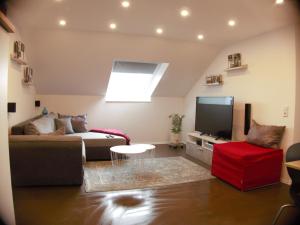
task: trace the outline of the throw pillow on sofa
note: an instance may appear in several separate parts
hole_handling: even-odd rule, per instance
[[[59,135],[65,135],[66,134],[65,129],[65,127],[62,127],[53,132],[48,134],[40,134],[44,136],[46,135],[50,135],[50,136],[54,135],[52,136]]]
[[[30,123],[34,124],[40,134],[46,134],[51,133],[56,131],[56,125],[55,127],[54,117],[51,115],[47,115],[49,116],[44,116],[39,119],[33,121]]]
[[[76,133],[84,133],[88,132],[87,124],[86,119],[85,119],[81,117],[74,117],[71,119],[73,128]]]
[[[253,120],[252,125],[246,138],[247,143],[253,144],[267,148],[278,148],[284,133],[285,127],[286,126],[273,126],[261,125],[257,123],[257,122]]]
[[[83,133],[88,132],[87,123],[87,116],[86,114],[82,115],[74,116],[70,115],[66,115],[58,114],[58,118],[71,118],[71,121],[73,129],[75,132],[76,133]]]
[[[47,133],[40,133],[35,125],[31,122],[27,124],[26,124],[24,128],[24,131],[25,135],[65,135],[65,127],[62,127],[58,129],[53,132]]]
[[[39,135],[40,133],[35,125],[31,122],[27,124],[24,126],[24,134],[27,135]]]
[[[66,118],[55,119],[55,121],[56,129],[65,128],[65,133],[67,134],[71,134],[75,133],[73,129],[72,122],[71,124],[71,119],[70,117],[66,117]]]

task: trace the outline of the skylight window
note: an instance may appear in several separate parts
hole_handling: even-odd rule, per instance
[[[150,63],[129,62],[121,61],[114,61],[113,68],[111,73],[106,95],[106,101],[129,102],[150,102],[153,93],[158,84],[168,67],[168,63],[160,63],[162,64]]]

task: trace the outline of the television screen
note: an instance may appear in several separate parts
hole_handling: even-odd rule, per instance
[[[203,134],[211,136],[218,138],[229,139],[229,141],[232,137],[233,113],[234,97],[196,97],[196,115],[195,130],[200,132]]]

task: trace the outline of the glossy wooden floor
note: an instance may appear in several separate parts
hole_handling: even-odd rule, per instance
[[[229,185],[217,179],[208,180],[153,189],[125,191],[102,193],[85,193],[83,187],[59,187],[15,188],[14,192],[15,208],[17,225],[270,225],[279,207],[283,204],[291,202],[288,192],[288,186],[283,184],[279,184],[247,192],[241,192]],[[157,156],[162,157],[181,155],[185,157],[184,150],[174,150],[170,149],[166,146],[158,146],[156,153]]]

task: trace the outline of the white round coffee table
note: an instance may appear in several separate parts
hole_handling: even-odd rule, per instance
[[[127,159],[133,158],[134,160],[141,159],[142,153],[144,153],[148,151],[150,153],[150,157],[152,158],[154,154],[155,146],[150,144],[136,144],[132,145],[123,145],[111,147],[110,150],[112,164],[113,166],[117,165],[124,160],[129,160]]]

